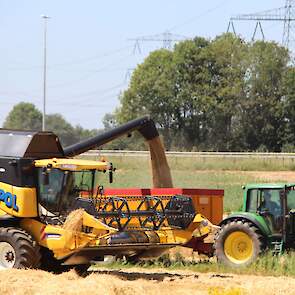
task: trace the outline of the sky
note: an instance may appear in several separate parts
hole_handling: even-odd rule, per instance
[[[41,15],[50,15],[47,25],[47,83],[46,113],[61,113],[72,125],[80,125],[87,129],[101,128],[104,115],[113,112],[119,105],[118,95],[127,88],[133,69],[147,57],[150,51],[163,47],[163,42],[147,41],[139,43],[140,49],[135,46],[135,39],[148,36],[161,35],[168,31],[180,39],[202,36],[208,38],[212,38],[226,31],[231,16],[247,13],[254,13],[284,6],[286,0],[212,0],[208,1],[190,0],[115,0],[102,1],[94,0],[0,0],[0,127],[14,105],[22,101],[33,103],[41,111],[43,103],[43,66],[44,20]],[[262,24],[266,38],[280,42],[282,38],[283,24],[279,22],[267,22]],[[255,28],[255,22],[234,22],[236,33],[250,40]]]

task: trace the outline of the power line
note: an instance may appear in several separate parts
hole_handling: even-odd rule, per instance
[[[48,65],[48,70],[51,70],[56,67],[59,67],[71,65],[76,65],[86,63],[94,60],[98,60],[106,57],[111,56],[124,51],[133,47],[132,45],[127,45],[129,46],[122,47],[105,53],[84,58],[65,62],[64,63],[60,63]],[[33,70],[37,70],[41,69],[44,65],[34,65],[36,66],[12,67],[7,69],[7,70],[12,71],[29,70],[29,71]]]
[[[215,11],[224,6],[225,3],[229,1],[227,0],[222,1],[217,5],[213,7],[212,7],[205,11],[187,20],[168,29],[169,31],[173,31],[176,30],[176,29],[191,23],[197,21],[201,18]]]
[[[128,46],[122,47],[100,55],[97,55],[90,57],[78,60],[75,60],[67,62],[56,64],[51,65],[50,67],[57,67],[71,65],[86,63],[95,60],[99,60],[99,59],[114,55],[121,52],[131,48],[133,46],[129,45]]]
[[[105,71],[110,67],[114,65],[117,65],[127,60],[125,59],[131,55],[129,54],[125,56],[124,56],[117,60],[99,69],[95,70],[94,71],[83,76],[81,78],[66,82],[58,84],[53,85],[49,85],[48,88],[52,89],[54,88],[58,88],[68,86],[70,85],[79,83],[88,79],[94,76],[98,73],[104,72]]]
[[[50,101],[53,103],[59,101],[63,101],[66,99],[70,99],[70,102],[68,103],[75,103],[75,105],[77,106],[76,102],[77,103],[81,102],[80,101],[76,101],[72,99],[75,98],[79,99],[97,95],[101,95],[109,92],[113,90],[121,88],[126,85],[125,81],[124,83],[118,84],[108,88],[104,89],[100,89],[94,90],[90,92],[85,93],[81,93],[77,95],[72,96],[70,95],[65,98],[59,98],[55,101]]]
[[[58,103],[51,105],[54,106],[59,106],[74,107],[78,107],[77,110],[78,112],[80,107],[85,108],[93,108],[98,107],[107,106],[109,102],[105,99],[111,98],[115,98],[114,97],[119,95],[119,93],[117,92],[115,93],[102,96],[99,97],[99,101],[96,102],[98,103],[83,103],[75,104],[75,105],[69,102],[70,103]],[[103,98],[103,102],[102,100]]]

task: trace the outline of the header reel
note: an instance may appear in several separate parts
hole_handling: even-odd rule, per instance
[[[120,197],[113,196],[109,197],[99,196],[94,199],[77,198],[76,202],[73,209],[83,208],[88,213],[103,221],[108,226],[116,228],[120,231],[123,231],[127,229],[134,229],[141,228],[147,230],[158,230],[163,226],[167,226],[180,229],[186,229],[193,220],[196,213],[191,198],[186,196],[174,195],[176,196],[146,196],[140,197],[136,196]]]

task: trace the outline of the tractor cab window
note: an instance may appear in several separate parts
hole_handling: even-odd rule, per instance
[[[39,202],[41,206],[51,213],[58,216],[68,212],[71,208],[75,201],[78,197],[85,196],[92,197],[93,188],[97,185],[96,180],[96,170],[74,171],[67,171],[56,169],[50,169],[47,173],[47,180],[48,181],[44,182],[44,172],[39,168],[38,175],[39,185],[38,190]]]
[[[258,209],[259,195],[259,190],[256,189],[252,189],[248,191],[247,206],[247,211],[249,212],[256,213]]]
[[[264,217],[268,225],[273,233],[281,233],[283,225],[282,224],[282,214],[283,216],[282,210],[281,199],[280,195],[281,189],[261,189],[260,194],[261,198],[260,199],[260,204],[258,210],[260,214]]]
[[[295,189],[293,186],[292,189],[288,190],[287,197],[287,207],[288,211],[295,210]]]
[[[281,200],[280,195],[280,190],[278,189],[262,189],[261,192],[261,199],[260,208],[259,206],[260,211],[267,212],[273,215],[274,216],[278,216],[282,214]]]
[[[250,212],[256,213],[257,212],[267,212],[273,215],[278,216],[276,215],[281,215],[281,207],[280,190],[278,189],[251,189],[248,191],[247,200],[247,211]]]
[[[281,223],[282,221],[282,210],[280,194],[281,189],[250,189],[247,194],[247,212],[257,213],[263,216],[271,229],[274,233],[279,233],[282,227]]]

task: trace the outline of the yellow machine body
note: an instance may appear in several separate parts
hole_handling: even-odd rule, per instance
[[[37,199],[36,188],[30,188],[18,187],[8,184],[0,182],[0,214],[1,216],[1,211],[12,216],[23,218],[24,217],[38,217],[37,204],[38,204]]]
[[[94,170],[105,171],[109,169],[110,165],[108,162],[100,161],[95,161],[79,159],[72,159],[58,158],[54,158],[52,159],[48,159],[36,160],[35,163],[35,167],[44,168],[48,168],[50,169],[54,168],[62,170],[77,171],[90,170]]]
[[[86,249],[103,255],[106,253],[115,255],[118,254],[118,245],[113,246],[108,243],[109,239],[119,231],[117,229],[108,227],[99,220],[85,212],[83,214],[83,227],[91,228],[91,232],[87,233],[76,231],[66,230],[59,226],[46,225],[34,219],[26,218],[22,219],[21,223],[21,227],[31,234],[38,243],[42,246],[52,250],[56,259],[64,259],[69,258],[74,254],[82,252]],[[163,227],[158,230],[152,231],[152,235],[158,237],[157,243],[152,242],[145,244],[127,244],[123,245],[126,251],[134,248],[147,249],[152,247],[157,248],[162,247],[166,249],[179,245],[184,245],[194,237],[202,239],[210,234],[214,234],[216,229],[207,219],[198,213],[189,227],[185,230],[175,229],[168,227]],[[80,254],[80,258],[75,260],[75,264],[84,263],[85,257]],[[142,229],[137,231],[149,236],[151,231],[146,231]]]

